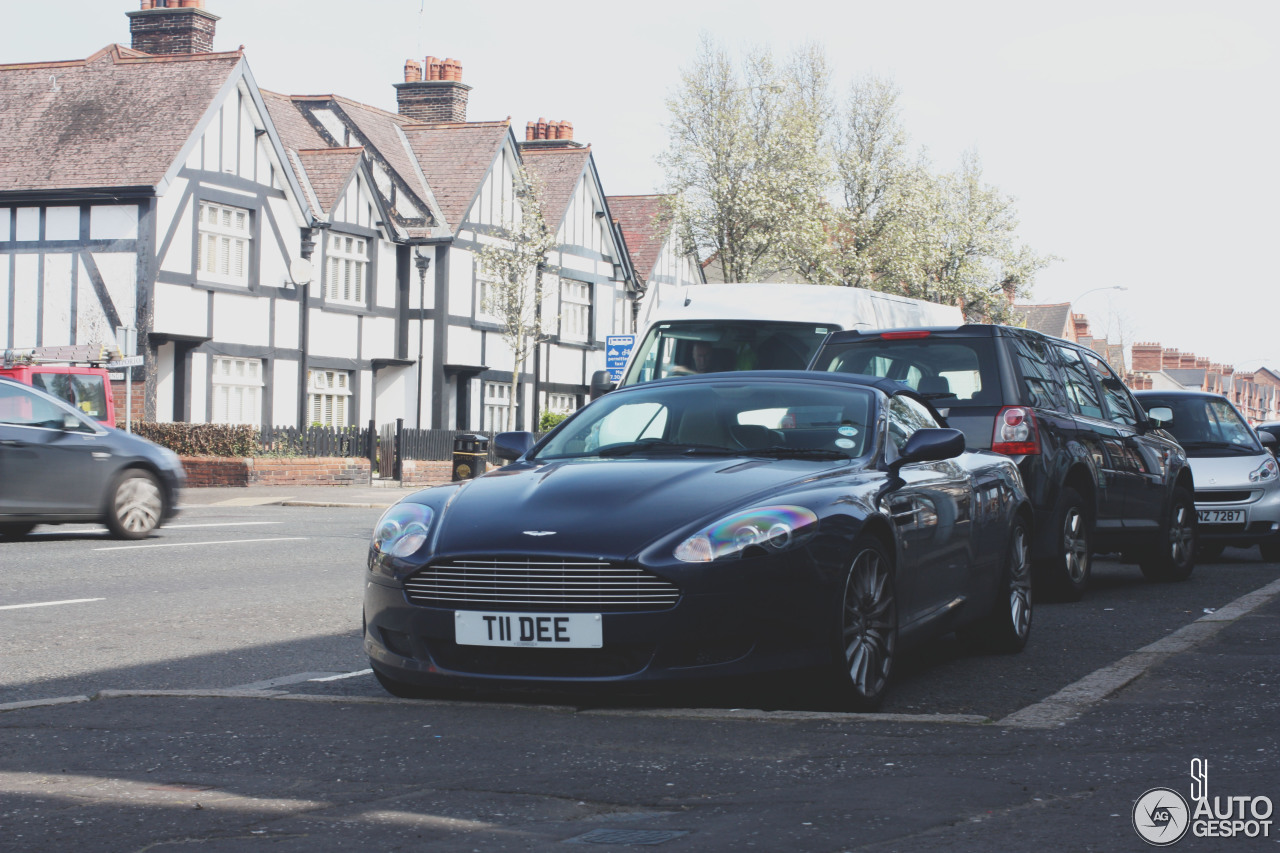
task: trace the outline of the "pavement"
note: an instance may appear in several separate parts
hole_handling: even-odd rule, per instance
[[[329,486],[321,485],[222,487],[188,487],[181,492],[179,507],[206,506],[319,506],[369,508],[389,507],[401,499],[433,484],[406,487],[394,480],[381,481],[375,480],[369,485]]]

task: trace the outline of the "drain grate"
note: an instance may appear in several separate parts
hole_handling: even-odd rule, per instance
[[[638,845],[657,845],[688,834],[688,831],[664,830],[606,829],[602,828],[593,830],[582,835],[568,839],[566,843],[584,843]]]

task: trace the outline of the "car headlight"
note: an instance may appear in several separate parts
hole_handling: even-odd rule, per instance
[[[792,545],[798,536],[808,532],[817,521],[817,514],[801,506],[771,506],[736,513],[702,529],[679,544],[674,551],[674,556],[684,562],[706,562],[742,555],[750,549],[757,548],[766,553],[783,550]]]
[[[416,503],[399,503],[387,510],[375,525],[371,546],[376,553],[404,559],[410,557],[424,546],[428,538],[434,513],[430,507]]]
[[[1280,477],[1280,468],[1274,458],[1266,458],[1260,466],[1249,474],[1249,478],[1250,482],[1266,482],[1275,480]]]

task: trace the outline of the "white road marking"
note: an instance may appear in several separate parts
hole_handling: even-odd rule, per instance
[[[229,522],[219,523],[197,524],[165,525],[163,529],[169,530],[223,527],[256,526],[267,525],[276,525],[284,522],[274,521],[253,521],[251,522]]]
[[[85,599],[64,600],[13,605],[0,606],[0,610],[8,610],[62,605],[94,602],[106,600],[102,598],[89,598]]]
[[[269,542],[305,541],[308,537],[281,537],[275,538],[228,540],[198,542],[154,543],[142,545],[122,546],[115,546],[103,548],[95,548],[94,551],[107,551],[150,548],[183,547]]]
[[[1099,669],[1041,701],[1021,709],[998,721],[997,725],[1024,728],[1053,728],[1069,723],[1158,664],[1175,655],[1195,648],[1213,637],[1227,626],[1280,594],[1280,579],[1238,599],[1109,665]]]
[[[308,679],[308,681],[315,682],[327,682],[362,676],[372,674],[372,668],[324,677],[314,678]]]

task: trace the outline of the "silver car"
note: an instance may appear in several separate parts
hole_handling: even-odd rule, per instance
[[[1134,392],[1152,419],[1175,437],[1186,451],[1195,483],[1195,496],[1202,556],[1213,558],[1226,546],[1247,547],[1259,545],[1264,561],[1280,561],[1280,465],[1270,449],[1275,445],[1275,436],[1255,431],[1225,396],[1199,391],[1150,391]]]

